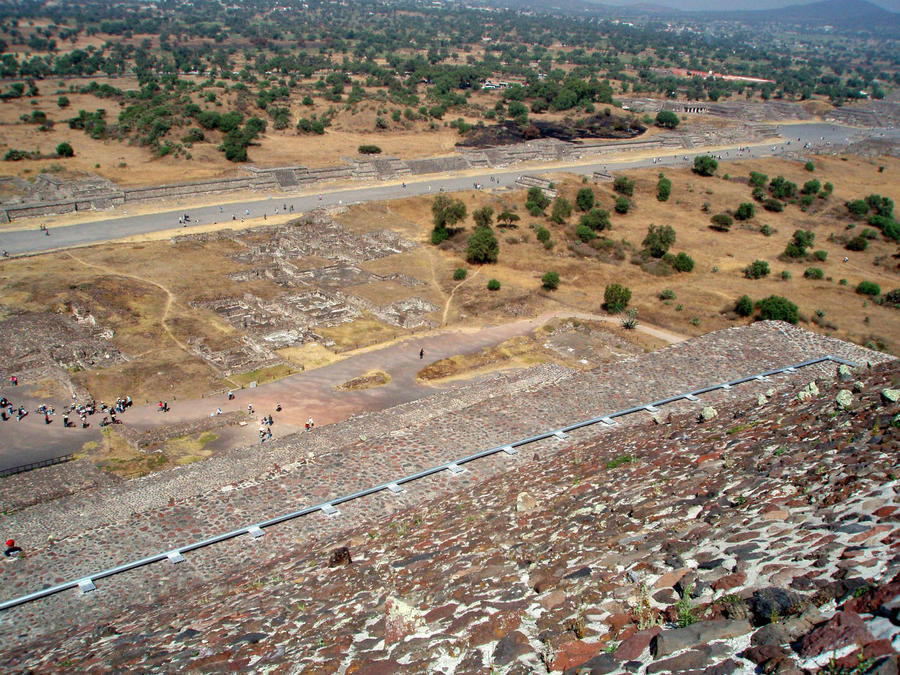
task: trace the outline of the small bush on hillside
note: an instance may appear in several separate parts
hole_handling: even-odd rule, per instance
[[[615,211],[620,214],[626,214],[630,210],[631,204],[627,197],[621,196],[616,199],[615,206]]]
[[[487,283],[487,289],[491,291],[496,291],[500,290],[501,286],[499,280],[495,279],[490,279]]]
[[[380,147],[376,145],[365,144],[358,147],[358,153],[363,155],[380,154],[382,151]]]
[[[813,256],[816,260],[820,262],[824,262],[827,260],[828,252],[824,250],[817,250],[813,252]]]
[[[766,261],[760,260],[756,260],[744,269],[744,275],[746,278],[756,280],[768,276],[770,273],[770,266]]]
[[[734,217],[736,220],[745,221],[753,218],[755,214],[755,206],[751,203],[741,203],[735,212]]]
[[[798,188],[796,184],[786,179],[782,176],[778,176],[769,183],[768,189],[772,196],[777,199],[781,199],[785,200],[793,197],[798,193]]]
[[[811,196],[816,194],[820,191],[821,187],[821,183],[816,179],[812,179],[812,180],[805,182],[801,190],[802,194]]]
[[[618,313],[624,310],[627,306],[631,298],[631,290],[617,283],[606,285],[604,296],[606,309],[611,313]]]
[[[662,258],[674,243],[676,239],[676,234],[674,230],[671,226],[658,226],[651,224],[649,228],[648,233],[642,243],[643,248],[654,258]]]
[[[886,305],[891,306],[895,308],[900,308],[900,288],[887,292],[884,296],[884,301]]]
[[[865,251],[869,245],[869,241],[865,237],[861,236],[856,236],[846,242],[845,247],[846,249],[852,251]]]
[[[858,199],[844,203],[851,215],[860,218],[866,215],[869,210],[869,204],[864,200]]]
[[[712,176],[718,170],[718,163],[711,155],[701,155],[694,158],[693,171],[699,175],[704,176]]]
[[[579,210],[583,212],[589,212],[594,205],[595,201],[595,196],[591,188],[581,188],[576,195],[576,205]]]
[[[550,218],[551,221],[558,224],[564,224],[571,215],[572,211],[572,205],[565,198],[557,197],[553,204],[553,208]]]
[[[880,287],[873,282],[867,281],[863,281],[858,284],[856,291],[857,294],[873,296],[879,296],[881,293]]]
[[[792,275],[790,271],[786,270],[782,270],[781,277],[783,281],[789,281],[792,279]]]
[[[454,272],[453,279],[457,281],[463,281],[467,276],[467,270],[464,268],[457,268]]]
[[[753,187],[764,188],[768,181],[768,175],[755,171],[751,171],[749,175],[749,184]]]
[[[657,113],[655,120],[656,125],[665,128],[673,129],[677,127],[679,123],[679,119],[676,113],[664,110]]]
[[[528,189],[525,206],[529,213],[533,216],[543,215],[544,211],[551,201],[543,192],[540,187],[534,186]]]
[[[764,320],[778,320],[785,321],[792,324],[796,324],[799,319],[799,310],[796,304],[781,296],[772,295],[758,302],[757,307],[760,313],[760,318]]]
[[[659,299],[664,300],[671,300],[676,299],[676,295],[674,291],[670,289],[665,289],[659,293]]]
[[[595,231],[600,231],[611,228],[611,222],[609,216],[609,212],[603,209],[593,208],[583,215],[580,220],[580,224],[590,228]]]
[[[804,166],[804,167],[807,171],[812,172],[815,170],[815,166],[814,162],[810,161],[807,161]]]
[[[590,241],[599,237],[599,235],[590,228],[584,225],[579,224],[576,228],[576,235],[581,241],[586,243]]]
[[[554,271],[547,271],[542,277],[542,287],[547,290],[554,290],[558,288],[560,280],[560,277],[558,273]]]
[[[629,197],[633,196],[634,190],[634,182],[623,175],[616,177],[613,183],[613,188],[616,192]]]
[[[804,275],[805,279],[815,280],[819,280],[824,279],[825,275],[823,270],[819,268],[811,267],[805,270]]]
[[[539,242],[546,244],[550,240],[551,234],[549,230],[541,226],[538,226],[535,231],[536,231],[536,236]]]
[[[761,234],[762,234],[767,237],[772,235],[772,233],[773,233],[771,228],[768,224],[764,224],[760,229]]]
[[[666,177],[662,174],[660,174],[657,186],[657,199],[661,202],[667,202],[671,193],[671,180]]]
[[[670,263],[675,270],[679,272],[691,272],[695,265],[694,260],[684,252],[680,252],[671,259]]]
[[[875,230],[870,228],[864,228],[860,234],[860,236],[864,237],[865,239],[872,240],[876,239],[879,233]]]
[[[71,145],[67,142],[62,142],[57,145],[56,150],[56,154],[60,157],[74,157],[74,151]]]
[[[734,310],[738,316],[747,317],[752,315],[754,308],[753,302],[749,296],[743,295],[736,302]]]
[[[485,206],[472,212],[472,216],[477,227],[490,227],[493,223],[493,208],[489,206]]]
[[[711,228],[715,230],[725,232],[729,231],[734,222],[732,217],[726,213],[719,213],[711,216]]]
[[[763,206],[767,211],[774,212],[783,212],[784,208],[784,203],[776,199],[770,198],[763,201]]]

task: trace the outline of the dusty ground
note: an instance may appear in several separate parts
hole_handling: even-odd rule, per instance
[[[755,300],[777,293],[797,303],[807,327],[856,342],[900,352],[900,313],[853,292],[861,280],[876,281],[884,292],[900,286],[894,244],[876,238],[866,252],[849,252],[829,238],[862,231],[862,222],[851,231],[844,202],[876,192],[900,201],[894,178],[900,170],[900,161],[818,158],[816,171],[810,174],[798,163],[767,159],[722,166],[732,177],[701,178],[686,170],[667,171],[673,183],[671,200],[662,204],[655,199],[657,173],[652,168],[629,173],[636,183],[632,211],[626,215],[612,214],[612,230],[603,233],[615,242],[620,255],[601,255],[575,242],[576,211],[563,226],[524,211],[524,191],[460,193],[469,212],[488,204],[498,213],[509,208],[523,217],[517,228],[497,229],[501,255],[498,264],[479,267],[465,263],[465,242],[473,227],[470,216],[461,233],[440,247],[430,246],[430,197],[352,207],[337,218],[353,232],[390,228],[423,245],[414,250],[362,264],[379,275],[400,272],[424,282],[413,291],[388,281],[346,289],[371,300],[417,295],[440,307],[433,318],[439,326],[480,326],[563,309],[602,313],[604,286],[615,281],[631,288],[640,323],[659,326],[681,335],[697,335],[740,322],[731,312],[737,298],[745,294]],[[105,245],[5,262],[0,275],[0,303],[9,307],[41,311],[68,311],[74,306],[89,308],[101,324],[115,330],[114,343],[132,359],[110,369],[72,374],[102,401],[129,392],[137,401],[192,397],[331,363],[344,352],[392,342],[412,333],[369,316],[320,331],[336,343],[333,349],[310,345],[280,352],[288,365],[224,379],[186,348],[189,340],[199,336],[215,347],[235,344],[241,334],[212,313],[191,308],[191,299],[247,293],[270,299],[283,291],[265,278],[240,284],[224,276],[241,266],[229,257],[236,245],[227,241],[173,244],[161,235],[153,241]],[[773,176],[781,174],[799,184],[813,177],[834,183],[834,195],[804,214],[794,205],[777,215],[759,209],[756,218],[723,234],[709,229],[709,216],[752,200],[745,179],[751,169]],[[692,273],[662,276],[631,262],[651,223],[673,226],[678,236],[672,252],[687,252],[697,263]],[[826,262],[783,262],[778,259],[795,229],[810,229],[817,235],[814,248],[828,251]],[[570,202],[586,183],[561,171],[547,174]],[[741,271],[756,258],[770,262],[770,277],[752,282]],[[592,186],[599,206],[612,211],[614,196],[609,184]],[[539,359],[543,345],[516,346],[516,359]],[[559,290],[542,290],[541,276],[552,269],[561,275]],[[550,229],[553,246],[548,249],[538,242],[532,224]],[[803,278],[804,269],[813,266],[823,269],[827,279],[813,282]],[[305,268],[326,264],[313,258],[293,262]],[[460,267],[468,269],[466,280],[453,280],[453,271]],[[488,279],[501,281],[500,291],[487,291]],[[658,298],[665,288],[675,293],[669,301]],[[765,223],[774,231],[768,238],[758,231]],[[456,370],[480,370],[482,365],[466,364]]]

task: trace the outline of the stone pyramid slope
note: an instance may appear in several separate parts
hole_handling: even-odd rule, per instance
[[[900,404],[900,363],[890,362],[836,380],[819,377],[816,389],[797,379],[757,401],[720,401],[714,418],[699,423],[696,411],[674,415],[660,425],[651,421],[573,443],[566,452],[515,460],[514,467],[458,492],[426,501],[323,542],[296,543],[289,552],[181,593],[164,596],[111,617],[7,650],[0,662],[5,671],[58,671],[388,673],[566,673],[791,672],[896,672],[900,625]],[[349,556],[333,549],[346,544]]]
[[[343,447],[335,446],[328,467],[316,466],[317,474],[310,477],[308,467],[259,466],[256,479],[241,485],[208,485],[188,499],[154,506],[118,521],[121,502],[134,503],[121,486],[101,494],[82,495],[26,510],[10,518],[66,534],[56,544],[4,569],[7,592],[25,591],[99,568],[98,563],[111,548],[122,554],[157,552],[190,537],[199,538],[212,528],[229,529],[275,509],[287,510],[339,494],[336,490],[386,479],[383,471],[407,472],[421,461],[446,461],[471,446],[484,447],[563,422],[684,391],[694,387],[830,353],[863,361],[883,358],[871,352],[779,324],[762,324],[736,331],[723,331],[681,346],[588,373],[563,376],[549,384],[532,383],[532,390],[498,395],[486,406],[483,401],[445,414],[440,410],[399,411],[382,415],[385,426],[407,415],[421,415],[425,423],[409,426],[404,433],[371,438],[362,433],[378,425],[355,427],[359,420],[336,426],[332,433],[345,435]],[[393,511],[460,488],[477,490],[489,475],[510,471],[509,459],[497,458],[484,462],[453,482],[438,477],[398,498],[373,498],[364,505],[349,504],[342,519],[299,521],[274,529],[260,542],[233,541],[192,555],[187,564],[146,569],[101,582],[101,592],[75,597],[68,593],[2,613],[2,630],[9,637],[21,642],[41,632],[101,620],[120,612],[125,605],[155,600],[178,588],[180,597],[195,598],[206,591],[208,580],[232,573],[236,580],[256,572],[289,550],[292,556],[315,536],[333,540],[339,531],[356,522],[372,521]],[[586,459],[598,452],[591,439],[603,439],[603,448],[620,443],[623,453],[630,448],[617,437],[633,433],[625,429],[614,432],[594,429],[565,445],[535,447],[534,456],[559,462],[561,448]],[[772,383],[747,386],[717,395],[719,401],[730,405],[764,388],[790,386],[808,381],[812,373],[806,372]],[[158,478],[131,487],[150,502],[168,479]],[[298,452],[305,451],[306,438],[284,444],[288,450],[293,442]],[[629,425],[643,437],[647,426],[636,420]],[[347,474],[350,466],[362,476]],[[448,459],[445,445],[455,452]],[[183,538],[171,543],[173,535]]]

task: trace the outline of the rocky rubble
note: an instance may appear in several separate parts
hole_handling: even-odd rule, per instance
[[[8,648],[0,661],[5,672],[55,671],[386,673],[800,673],[897,673],[900,638],[900,471],[900,408],[894,395],[900,381],[900,364],[891,362],[816,381],[798,378],[782,388],[716,403],[716,416],[686,412],[604,431],[550,455],[521,452],[505,471],[335,536],[293,544],[270,560],[239,559],[217,579],[174,594],[158,594],[116,615]],[[835,401],[845,388],[853,391],[853,402]]]

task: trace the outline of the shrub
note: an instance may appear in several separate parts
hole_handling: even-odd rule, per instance
[[[380,154],[382,151],[380,147],[376,145],[365,144],[358,147],[358,153],[366,155],[376,154]]]
[[[453,279],[457,281],[463,281],[467,276],[467,270],[464,268],[457,268],[454,272]]]
[[[630,210],[631,204],[627,197],[621,196],[616,199],[614,208],[617,213],[622,214],[626,214]]]
[[[605,304],[607,311],[614,313],[618,313],[624,310],[627,306],[631,298],[631,290],[617,283],[606,285],[604,296]]]
[[[589,212],[595,203],[595,196],[593,190],[590,188],[581,188],[576,195],[576,205],[579,210],[583,212]]]
[[[305,118],[298,119],[297,128],[301,133],[314,133],[318,135],[321,135],[325,133],[325,127],[324,123],[318,120],[312,120]]]
[[[892,306],[896,308],[900,308],[900,288],[889,291],[884,296],[885,304]]]
[[[656,226],[651,224],[649,228],[648,233],[642,243],[643,248],[654,258],[662,258],[674,243],[676,239],[676,234],[674,230],[671,226]]]
[[[759,172],[751,171],[749,175],[749,184],[753,187],[764,188],[768,181],[768,176]]]
[[[872,240],[876,239],[879,233],[875,230],[870,228],[864,228],[860,234],[860,236],[864,237],[865,239]]]
[[[811,196],[817,194],[821,188],[821,184],[818,180],[814,179],[804,183],[803,187],[800,191],[805,195],[809,195]]]
[[[805,270],[804,275],[805,278],[813,280],[819,280],[824,279],[824,272],[821,268],[810,267]]]
[[[496,291],[500,290],[501,286],[499,280],[495,279],[490,279],[487,283],[487,289],[491,291]]]
[[[769,191],[774,198],[781,199],[789,199],[793,197],[797,194],[798,189],[796,184],[786,179],[782,176],[778,176],[772,180],[768,187]]]
[[[465,204],[460,200],[456,200],[444,194],[439,194],[434,199],[431,208],[433,216],[433,223],[436,230],[441,229],[445,229],[465,219],[467,214]]]
[[[755,213],[755,206],[751,203],[741,203],[738,207],[734,215],[735,220],[744,221],[754,218]]]
[[[679,123],[679,117],[673,112],[664,110],[657,113],[655,120],[656,125],[664,128],[673,129],[677,127]]]
[[[845,245],[845,249],[852,251],[864,251],[868,248],[869,242],[865,237],[861,236],[856,236],[848,241]]]
[[[74,151],[71,145],[67,142],[62,142],[57,145],[56,150],[56,154],[60,157],[74,157]]]
[[[671,193],[671,182],[668,178],[661,174],[660,175],[657,186],[657,199],[661,202],[667,202]]]
[[[871,210],[877,215],[889,218],[893,218],[893,213],[894,203],[891,199],[875,194],[870,194],[865,199],[866,202]]]
[[[733,219],[728,213],[720,213],[712,216],[711,218],[712,228],[718,231],[727,232],[733,224]]]
[[[815,166],[814,162],[810,161],[807,161],[804,166],[804,167],[807,171],[812,172],[815,170]]]
[[[202,130],[196,127],[191,127],[188,131],[182,138],[182,142],[187,143],[192,143],[201,142],[205,139],[205,135]]]
[[[694,260],[684,252],[679,252],[671,261],[673,268],[679,272],[691,272],[695,265]]]
[[[435,227],[432,232],[431,237],[431,241],[433,245],[438,245],[449,238],[452,235],[449,229],[445,227]]]
[[[768,276],[770,273],[770,266],[766,261],[760,260],[756,260],[744,269],[744,276],[749,279],[759,279]]]
[[[749,296],[743,294],[737,301],[735,305],[734,310],[738,316],[745,317],[752,315],[754,308],[753,302]]]
[[[594,239],[598,238],[599,235],[590,228],[584,225],[579,224],[576,229],[576,236],[582,241],[586,243]]]
[[[571,215],[572,211],[572,205],[565,198],[557,197],[553,204],[553,208],[550,218],[551,221],[558,224],[564,224]]]
[[[772,231],[771,227],[767,224],[765,224],[760,228],[760,232],[766,237],[771,236],[772,232]]]
[[[879,296],[881,293],[880,287],[873,282],[867,281],[863,281],[858,284],[856,291],[857,294],[873,296]]]
[[[493,208],[489,206],[484,206],[483,208],[475,210],[472,215],[475,223],[477,227],[490,227],[493,223]]]
[[[718,163],[711,155],[701,155],[694,158],[693,171],[699,175],[708,177],[714,175],[718,168]]]
[[[65,108],[69,106],[70,104],[68,97],[64,96],[60,96],[57,101],[57,104],[59,108]]]
[[[789,281],[792,279],[792,275],[790,271],[786,270],[782,270],[781,277],[783,281]]]
[[[659,299],[664,300],[671,300],[676,299],[676,295],[674,291],[670,289],[665,289],[659,293]]]
[[[758,302],[757,307],[760,313],[760,318],[764,320],[778,320],[785,321],[792,324],[796,324],[799,319],[799,311],[797,305],[785,298],[777,295],[772,295]]]
[[[475,231],[469,238],[467,246],[466,258],[468,262],[480,264],[496,262],[499,254],[499,244],[492,230],[486,227],[479,227]]]
[[[616,177],[613,183],[613,188],[616,192],[629,197],[633,196],[634,188],[634,182],[623,175]]]
[[[536,236],[538,241],[545,244],[550,240],[551,234],[549,230],[539,225],[536,229]]]
[[[557,289],[559,284],[560,278],[558,273],[554,271],[547,271],[542,277],[542,287],[547,290],[553,290]]]
[[[806,257],[806,248],[813,246],[815,235],[810,231],[796,230],[791,240],[787,246],[784,255],[790,258],[798,259]]]
[[[580,224],[590,228],[595,231],[600,231],[611,228],[609,212],[603,209],[593,208],[581,217]]]
[[[828,252],[824,250],[817,250],[813,252],[813,256],[817,261],[824,262],[827,260]]]
[[[774,212],[782,212],[784,209],[784,205],[781,201],[772,198],[768,198],[763,202],[763,206],[767,211]]]
[[[844,203],[851,215],[861,218],[867,214],[869,210],[869,204],[864,200],[858,199]]]
[[[543,192],[540,187],[534,186],[528,189],[525,206],[531,215],[535,216],[542,215],[546,207],[550,204],[551,200]]]

